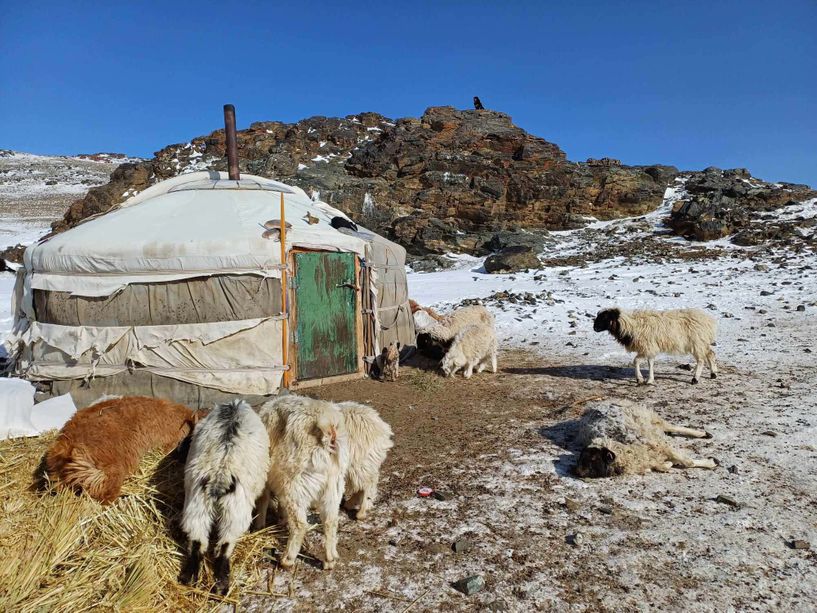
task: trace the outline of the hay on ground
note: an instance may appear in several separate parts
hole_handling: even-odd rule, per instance
[[[177,580],[184,554],[183,536],[178,526],[183,502],[183,462],[175,455],[148,454],[137,473],[126,482],[122,496],[111,505],[105,506],[84,495],[49,490],[37,492],[34,486],[41,460],[57,433],[51,433],[41,437],[0,441],[0,560],[0,610],[16,611],[69,610],[199,610],[219,607],[222,599],[208,593],[212,582],[208,564],[203,569],[203,577],[196,589],[180,585]],[[232,561],[232,589],[224,600],[236,603],[242,591],[258,586],[273,559],[272,550],[279,547],[279,529],[271,527],[261,531],[247,534],[238,543]]]

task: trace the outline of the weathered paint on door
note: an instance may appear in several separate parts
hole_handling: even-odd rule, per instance
[[[296,316],[297,378],[302,380],[358,372],[358,349],[356,323],[357,280],[356,279],[355,254],[341,253],[308,252],[295,254],[296,284]]]

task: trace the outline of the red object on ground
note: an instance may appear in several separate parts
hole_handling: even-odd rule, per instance
[[[420,487],[417,491],[418,496],[423,497],[428,497],[433,493],[433,489],[429,487]]]

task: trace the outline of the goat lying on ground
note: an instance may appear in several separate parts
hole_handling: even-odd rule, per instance
[[[45,465],[49,478],[61,489],[81,490],[101,502],[109,503],[119,497],[124,480],[135,471],[144,455],[156,447],[166,453],[172,451],[192,430],[196,421],[195,413],[186,406],[159,399],[140,396],[105,398],[79,411],[67,422],[46,454]]]
[[[441,366],[444,374],[449,377],[454,375],[459,369],[465,369],[463,374],[466,379],[471,377],[474,369],[477,368],[477,373],[481,372],[490,364],[493,373],[497,373],[497,351],[498,345],[493,326],[481,324],[475,324],[462,327],[455,337],[448,351],[442,361]]]
[[[578,477],[608,477],[621,474],[643,474],[650,471],[666,472],[674,465],[690,468],[694,467],[712,469],[718,465],[714,459],[693,459],[685,453],[674,448],[666,433],[695,438],[711,438],[707,432],[673,425],[665,421],[653,411],[643,406],[626,400],[612,399],[591,404],[579,422],[577,442],[583,446],[575,471]]]
[[[388,452],[393,446],[391,428],[372,407],[348,400],[335,405],[342,411],[349,447],[349,464],[346,476],[346,495],[345,506],[348,510],[357,509],[356,519],[365,519],[377,495],[380,468]]]
[[[636,353],[634,364],[637,384],[644,383],[640,368],[643,358],[648,359],[649,373],[647,384],[654,384],[654,359],[658,354],[686,355],[690,354],[697,360],[692,382],[697,385],[706,360],[713,379],[718,375],[714,352],[711,348],[716,336],[716,321],[702,311],[695,309],[684,309],[661,311],[640,310],[626,311],[615,308],[600,311],[594,321],[594,331],[598,332],[607,331],[629,351]]]
[[[332,403],[294,395],[285,395],[264,404],[259,414],[268,432],[270,443],[270,465],[264,494],[259,501],[256,527],[264,527],[270,495],[275,495],[279,505],[279,514],[288,524],[289,538],[285,552],[280,562],[285,569],[294,565],[308,527],[307,514],[310,505],[317,504],[324,530],[325,546],[325,569],[333,569],[338,558],[337,545],[338,516],[345,483],[344,478],[349,466],[349,447],[342,413]]]

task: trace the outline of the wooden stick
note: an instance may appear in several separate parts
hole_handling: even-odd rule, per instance
[[[287,269],[288,265],[286,251],[286,233],[285,210],[284,193],[281,191],[280,200],[280,238],[281,252],[280,256],[282,268],[281,279],[282,314],[286,316],[282,321],[282,355],[283,365],[288,368],[283,372],[282,381],[284,388],[288,388],[290,383],[290,373],[288,369],[289,362],[288,355],[288,316],[287,293]]]
[[[420,600],[427,595],[431,588],[429,588],[408,605],[405,609],[402,610],[402,613],[406,613],[408,611]]]

